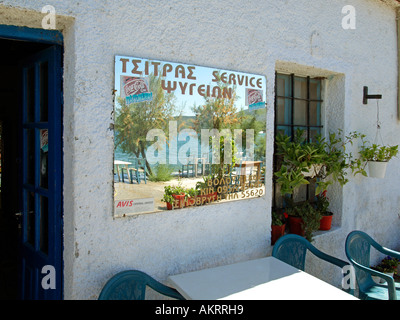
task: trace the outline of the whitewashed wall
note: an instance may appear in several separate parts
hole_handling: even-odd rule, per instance
[[[116,272],[126,269],[141,269],[162,282],[169,275],[269,255],[272,249],[270,243],[271,169],[266,172],[266,196],[262,198],[120,219],[112,219],[113,197],[113,132],[110,128],[113,110],[114,58],[116,54],[207,66],[266,75],[267,79],[267,168],[272,168],[274,103],[274,70],[326,77],[324,118],[326,131],[341,127],[346,132],[357,130],[367,133],[372,139],[375,135],[376,103],[362,104],[362,87],[367,84],[371,92],[384,95],[380,105],[383,137],[387,144],[400,144],[399,127],[396,114],[397,84],[397,59],[395,9],[379,0],[353,0],[352,4],[356,10],[356,30],[344,30],[341,25],[344,15],[341,11],[347,1],[306,1],[290,0],[248,1],[200,0],[184,1],[134,0],[108,1],[6,0],[0,3],[0,23],[41,27],[41,8],[47,4],[54,5],[57,15],[57,28],[63,31],[65,40],[64,101],[64,293],[65,299],[96,299],[104,283]],[[396,160],[389,164],[387,178],[382,180],[360,177],[351,180],[345,187],[332,190],[334,206],[337,210],[334,230],[316,237],[315,245],[326,252],[344,258],[344,239],[352,229],[363,229],[388,247],[399,248],[400,162]],[[333,268],[311,261],[310,272],[339,285],[340,278]]]

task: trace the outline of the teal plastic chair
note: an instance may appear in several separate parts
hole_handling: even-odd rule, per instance
[[[145,159],[143,158],[135,158],[133,161],[133,168],[129,168],[130,174],[131,183],[133,184],[133,181],[134,177],[136,181],[139,185],[141,182],[141,180],[144,180],[146,185],[147,183],[146,164]]]
[[[123,271],[115,275],[107,281],[100,294],[98,300],[145,300],[146,285],[147,286],[164,295],[180,300],[185,300],[183,296],[175,289],[164,285],[145,273],[137,270],[126,270],[128,271]]]
[[[329,255],[319,250],[314,246],[305,238],[295,234],[288,234],[279,238],[275,244],[272,252],[272,256],[294,267],[303,271],[305,270],[305,263],[307,252],[309,251],[317,257],[328,262],[333,264],[343,269],[345,266],[349,266],[351,265],[347,262],[339,259],[335,257]],[[353,294],[353,290],[351,288],[342,290],[348,293]]]
[[[359,298],[367,300],[397,300],[400,295],[400,285],[394,282],[393,277],[370,268],[370,258],[371,246],[381,253],[395,258],[400,259],[400,253],[390,249],[384,248],[364,232],[356,230],[351,232],[346,238],[345,249],[346,255],[354,268],[359,291]],[[387,284],[377,284],[372,278],[372,276],[377,276],[384,279]]]

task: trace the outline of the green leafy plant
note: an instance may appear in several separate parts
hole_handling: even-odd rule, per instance
[[[164,164],[158,164],[152,172],[149,177],[149,180],[154,182],[163,181],[170,181],[173,177],[172,175],[173,169],[171,166]]]
[[[272,220],[271,225],[277,226],[281,226],[285,224],[286,222],[286,220],[285,213],[278,213],[277,211],[273,211],[272,214]]]
[[[228,148],[228,150],[225,150],[225,140],[223,136],[220,136],[218,141],[214,141],[210,136],[210,140],[213,146],[213,152],[217,158],[219,155],[219,163],[215,164],[211,164],[211,172],[216,178],[220,179],[228,174],[231,169],[235,166],[237,159],[235,155],[237,151],[235,144],[235,140],[231,138],[231,144]],[[225,163],[225,151],[229,151],[230,151],[226,159],[230,160],[229,163]],[[229,149],[230,146],[230,150]]]
[[[287,213],[289,216],[298,217],[302,219],[303,226],[305,238],[309,241],[313,241],[313,232],[319,229],[320,225],[320,221],[322,217],[322,215],[319,210],[316,209],[312,204],[307,201],[297,202],[299,203],[293,203],[290,199],[291,205],[287,209]]]
[[[186,190],[180,183],[176,186],[165,186],[164,189],[164,194],[162,199],[160,200],[163,202],[169,203],[173,205],[175,201],[174,195],[178,195],[185,194],[186,196]]]
[[[325,189],[322,193],[316,196],[316,199],[314,203],[315,208],[320,212],[322,216],[328,216],[333,214],[331,213],[333,212],[329,211],[329,199],[326,195],[326,194],[327,191]]]
[[[190,189],[186,189],[185,195],[189,197],[194,197],[198,195],[199,194],[199,190],[198,190],[194,188],[188,188]]]
[[[315,192],[316,195],[327,189],[329,185],[336,181],[343,185],[348,182],[346,175],[349,167],[355,175],[360,172],[359,167],[361,163],[354,160],[351,153],[348,153],[346,149],[349,144],[352,145],[355,139],[364,136],[357,132],[352,132],[348,135],[343,137],[341,129],[338,134],[334,133],[330,133],[328,139],[318,136],[311,142],[306,142],[304,138],[305,134],[304,130],[298,129],[292,141],[289,136],[278,134],[276,138],[277,154],[279,163],[278,164],[279,170],[274,174],[277,178],[277,183],[280,185],[282,194],[292,194],[297,187],[309,183],[310,178],[306,178],[306,173],[313,170],[313,177],[317,182],[317,186]]]
[[[203,181],[200,181],[196,182],[195,190],[196,189],[199,193],[200,191],[200,190],[208,188],[210,184],[211,186],[213,185],[213,181],[214,177],[213,175],[203,176]]]
[[[162,199],[161,200],[162,202],[171,203],[171,205],[174,201],[174,199],[172,195],[173,194],[171,186],[165,186],[164,189],[164,194]]]
[[[386,273],[392,273],[392,272],[396,273],[397,266],[400,264],[400,262],[398,259],[388,256],[386,256],[379,264],[373,267],[372,268],[378,271]]]
[[[362,146],[360,152],[360,156],[362,161],[370,161],[387,162],[397,155],[398,153],[398,145],[392,146],[382,146],[375,144],[370,145],[372,146],[365,147],[367,146]]]

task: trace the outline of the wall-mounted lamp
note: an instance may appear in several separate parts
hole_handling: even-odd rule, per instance
[[[367,104],[367,100],[370,99],[382,99],[382,95],[378,94],[379,95],[369,95],[368,92],[368,88],[369,87],[365,86],[363,88],[363,104]]]

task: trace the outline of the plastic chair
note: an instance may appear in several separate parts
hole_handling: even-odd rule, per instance
[[[185,300],[183,296],[175,289],[164,285],[145,273],[137,270],[126,270],[128,271],[123,271],[115,275],[107,281],[100,294],[98,300],[145,300],[145,296],[146,286],[148,286],[154,290],[164,295],[180,300]]]
[[[345,249],[346,255],[354,268],[359,291],[359,298],[369,300],[397,300],[400,295],[400,284],[396,284],[391,276],[372,269],[370,267],[370,250],[372,245],[377,251],[395,258],[400,259],[400,253],[383,247],[365,233],[361,231],[352,231],[347,237],[345,245]],[[387,282],[387,285],[382,284],[378,284],[372,279],[372,275],[377,276],[383,279]]]
[[[185,168],[186,166],[187,178],[191,177],[190,176],[190,174],[193,178],[195,175],[195,165],[196,167],[195,161],[195,157],[193,156],[189,157],[187,157],[186,162],[186,164],[182,165],[182,175],[184,174]],[[188,172],[191,171],[191,173]]]
[[[134,176],[137,183],[140,184],[142,179],[146,182],[144,183],[147,184],[146,170],[146,166],[145,159],[143,158],[135,158],[134,161],[134,168],[131,168],[129,169],[130,173],[130,181],[133,185],[133,182]]]
[[[315,247],[305,238],[295,234],[288,234],[279,238],[275,244],[272,252],[272,256],[300,270],[304,271],[305,267],[306,254],[308,250],[312,253],[319,258],[335,265],[341,268],[351,265],[349,263],[327,254],[319,250]],[[350,294],[354,294],[352,289],[342,289]]]

